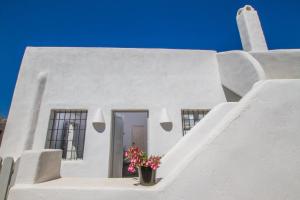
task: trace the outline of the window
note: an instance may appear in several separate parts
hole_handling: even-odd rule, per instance
[[[63,156],[62,154],[63,159],[70,160],[83,159],[84,143],[85,139],[86,125],[87,115],[87,111],[83,110],[52,110],[50,116],[48,132],[47,136],[46,145],[45,147],[51,149],[63,149]]]
[[[181,114],[182,116],[182,121],[183,135],[184,135],[198,123],[209,111],[210,110],[206,110],[196,109],[194,110],[182,110]]]

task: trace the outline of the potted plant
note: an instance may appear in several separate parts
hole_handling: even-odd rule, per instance
[[[152,156],[148,157],[146,153],[142,151],[136,146],[132,146],[126,151],[125,152],[125,159],[129,160],[130,162],[128,169],[129,174],[130,173],[134,173],[136,170],[137,167],[138,169],[140,185],[153,185],[155,184],[156,176],[156,172],[157,168],[159,168],[161,156]]]

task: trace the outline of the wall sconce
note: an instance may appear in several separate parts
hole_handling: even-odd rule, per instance
[[[172,121],[171,121],[166,108],[164,108],[161,110],[160,123],[161,127],[165,130],[167,131],[171,131],[173,126]]]
[[[92,121],[93,126],[97,132],[104,132],[106,124],[105,126],[105,122],[102,110],[101,109],[97,109],[97,110],[94,117],[93,122]]]

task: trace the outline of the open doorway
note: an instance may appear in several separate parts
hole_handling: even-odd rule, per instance
[[[139,147],[143,151],[147,153],[147,131],[148,115],[148,111],[113,111],[112,116],[112,126],[111,153],[110,160],[111,158],[110,171],[110,177],[124,177],[137,176],[137,174],[129,174],[127,170],[128,166],[129,166],[129,162],[124,159],[124,153],[130,146],[134,145]]]

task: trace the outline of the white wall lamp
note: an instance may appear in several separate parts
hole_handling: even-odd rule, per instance
[[[97,132],[104,132],[105,128],[106,127],[104,118],[103,113],[101,109],[97,109],[96,113],[95,114],[94,118],[92,122],[93,126]]]
[[[161,111],[160,120],[160,124],[163,129],[167,131],[171,131],[173,126],[172,122],[169,116],[166,108],[163,108]]]

